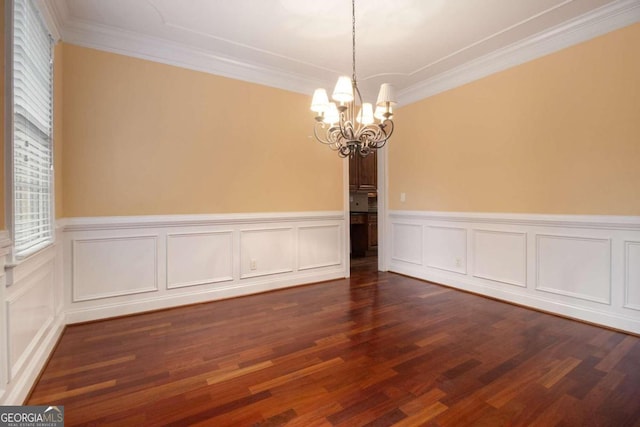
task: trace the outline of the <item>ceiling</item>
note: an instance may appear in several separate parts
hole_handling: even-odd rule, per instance
[[[351,1],[344,0],[41,0],[46,19],[56,28],[59,37],[66,42],[158,61],[309,94],[317,87],[324,86],[330,91],[338,75],[351,75]],[[357,76],[365,99],[374,97],[380,84],[386,82],[396,85],[401,103],[406,104],[478,78],[640,20],[640,0],[356,0],[356,32]]]

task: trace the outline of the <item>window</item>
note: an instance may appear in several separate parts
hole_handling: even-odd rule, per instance
[[[52,38],[41,16],[32,0],[13,0],[12,91],[13,136],[12,153],[12,173],[13,211],[12,216],[15,257],[25,257],[52,242],[53,238],[52,173],[53,66],[53,45]]]

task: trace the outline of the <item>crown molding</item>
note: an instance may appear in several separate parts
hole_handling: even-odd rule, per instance
[[[120,29],[92,24],[71,18],[67,10],[65,0],[37,0],[48,23],[64,42],[77,45],[236,79],[304,94],[311,94],[315,88],[325,86],[330,83],[286,71],[216,54],[212,52],[159,38]],[[403,106],[487,76],[640,21],[640,0],[618,0],[550,29],[434,76],[399,91],[398,96],[399,105]]]
[[[322,86],[325,82],[282,70],[219,55],[209,51],[164,39],[102,25],[93,24],[69,18],[64,0],[55,0],[51,2],[45,2],[47,13],[53,16],[52,22],[63,23],[58,26],[63,42],[76,45],[194,70],[309,95],[317,87]]]
[[[545,31],[537,34],[425,80],[398,92],[398,103],[402,106],[410,104],[440,93],[549,54],[640,21],[640,0],[619,0],[604,6]]]
[[[55,43],[61,40],[62,29],[64,20],[60,19],[66,16],[65,11],[59,10],[60,5],[56,5],[56,1],[37,0],[35,3],[40,13],[44,19],[48,29]],[[63,2],[61,7],[67,7]]]

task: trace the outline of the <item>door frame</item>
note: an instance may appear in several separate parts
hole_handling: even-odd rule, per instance
[[[387,146],[377,150],[377,205],[378,221],[377,225],[378,229],[378,271],[388,271],[387,236],[386,228],[388,221],[387,217],[388,195],[388,163]],[[346,277],[350,277],[350,225],[349,180],[349,159],[347,156],[343,161],[343,201],[345,221],[344,238],[344,246]]]

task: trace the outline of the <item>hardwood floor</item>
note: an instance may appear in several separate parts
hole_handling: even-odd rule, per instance
[[[377,273],[367,263],[354,267],[351,280],[339,280],[246,297],[68,327],[27,403],[65,405],[66,425],[111,425],[134,426],[158,425],[273,426],[390,426],[640,426],[640,338],[548,315],[390,273]]]

